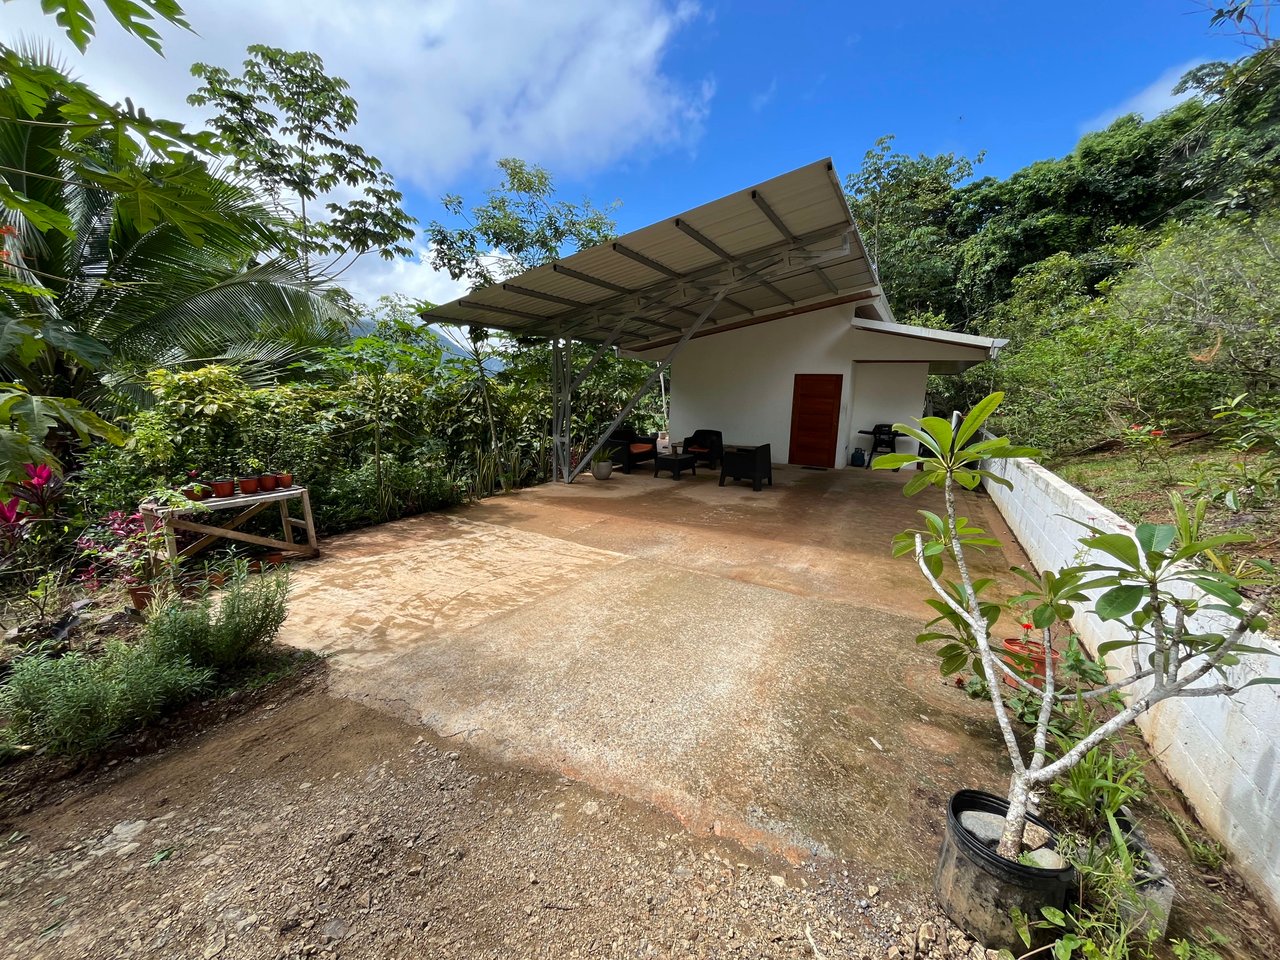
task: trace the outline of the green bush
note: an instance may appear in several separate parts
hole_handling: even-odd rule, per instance
[[[144,642],[174,662],[184,661],[221,672],[234,670],[258,660],[276,636],[287,614],[286,606],[289,587],[287,575],[282,573],[251,577],[241,563],[217,598],[211,594],[192,601],[176,599],[157,608],[145,627]]]
[[[74,652],[58,658],[40,654],[18,660],[7,683],[0,691],[0,711],[7,715],[12,735],[18,742],[48,749],[51,753],[80,755],[98,751],[119,735],[156,718],[168,708],[190,699],[209,683],[213,671],[193,666],[188,660],[171,660],[161,651],[146,643],[133,646],[115,641],[97,658]]]

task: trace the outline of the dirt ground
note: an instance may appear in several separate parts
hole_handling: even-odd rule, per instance
[[[921,505],[901,498],[900,476],[780,471],[774,492],[636,476],[499,497],[451,515],[422,517],[334,539],[319,562],[299,565],[285,642],[329,655],[326,670],[240,705],[241,715],[144,756],[73,776],[47,796],[0,803],[0,957],[590,957],[807,957],[968,956],[971,948],[935,914],[929,889],[947,794],[967,785],[999,789],[1003,775],[988,709],[940,680],[932,654],[915,646],[925,596],[909,566],[888,560],[888,542]],[[1280,944],[1258,906],[1229,876],[1203,877],[1190,868],[1176,840],[1151,816],[1150,834],[1181,887],[1174,932],[1202,932],[1210,924],[1229,939],[1225,957],[1280,956]],[[982,569],[1000,576],[1017,554],[987,556]],[[1001,529],[987,501],[970,500],[979,522]]]
[[[933,921],[938,949],[947,943],[947,928],[925,903],[901,899],[890,877],[831,861],[811,861],[798,868],[757,855],[712,832],[691,833],[669,814],[553,774],[497,764],[384,714],[326,694],[320,678],[269,699],[243,716],[159,753],[122,765],[10,824],[13,834],[0,845],[0,956],[7,957],[538,957],[813,956],[809,936],[828,957],[881,957],[922,925]]]

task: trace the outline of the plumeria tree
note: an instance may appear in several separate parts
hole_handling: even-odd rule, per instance
[[[973,576],[970,552],[1000,546],[999,541],[958,513],[957,489],[972,490],[984,481],[1010,487],[1008,480],[984,468],[983,461],[1033,456],[1037,451],[985,433],[982,429],[1004,396],[994,392],[962,418],[925,417],[915,426],[896,424],[894,428],[921,444],[920,454],[889,454],[874,460],[876,469],[920,468],[903,490],[909,497],[932,485],[943,489],[946,516],[919,510],[926,526],[899,534],[894,545],[895,556],[912,555],[937,597],[928,602],[939,614],[917,640],[940,643],[944,670],[955,671],[968,664],[986,680],[996,720],[1013,767],[1005,827],[997,849],[1005,858],[1018,859],[1029,810],[1039,790],[1077,765],[1090,750],[1122,731],[1155,705],[1172,698],[1230,696],[1253,684],[1280,683],[1280,678],[1263,677],[1236,684],[1230,672],[1243,655],[1275,652],[1250,643],[1251,634],[1267,629],[1263,615],[1278,590],[1274,570],[1265,560],[1254,560],[1227,572],[1216,562],[1219,550],[1251,539],[1241,534],[1202,535],[1203,504],[1189,510],[1175,497],[1175,524],[1139,524],[1131,535],[1085,526],[1079,545],[1100,561],[1038,572],[1019,567],[1011,569],[1026,589],[1001,601],[994,600],[995,580]],[[1107,683],[1082,683],[1057,676],[1050,653],[1055,631],[1070,630],[1070,620],[1085,612],[1122,626],[1122,638],[1102,644],[1095,653],[1106,662]],[[1055,711],[1073,703],[1093,701],[1126,693],[1121,706],[1056,759],[1050,756],[1047,742]],[[1004,610],[1025,610],[1046,651],[1044,675],[1033,677],[1028,661],[994,651],[990,632]],[[1020,744],[1005,693],[1006,680],[1038,704],[1029,754]]]

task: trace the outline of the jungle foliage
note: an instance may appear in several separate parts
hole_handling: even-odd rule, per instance
[[[939,409],[963,408],[993,388],[1007,393],[999,426],[1016,439],[1059,453],[1086,448],[1140,423],[1168,430],[1203,431],[1216,404],[1245,392],[1260,406],[1274,405],[1280,395],[1277,258],[1280,235],[1280,58],[1273,43],[1235,62],[1203,64],[1186,74],[1178,88],[1190,96],[1158,117],[1123,116],[1103,130],[1086,134],[1066,157],[1036,162],[1005,179],[973,177],[983,158],[911,156],[893,150],[891,137],[882,138],[845,185],[898,320],[1009,339],[998,360],[959,378],[935,378],[932,398]]]

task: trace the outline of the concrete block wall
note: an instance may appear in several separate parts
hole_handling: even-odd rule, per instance
[[[1167,701],[1155,706],[1139,724],[1159,763],[1185,794],[1205,828],[1230,851],[1234,866],[1247,878],[1276,921],[1280,923],[1280,687],[1258,685],[1231,698],[1211,697]],[[1030,460],[988,461],[986,468],[1012,482],[1012,491],[991,483],[985,488],[1036,569],[1054,568],[1095,558],[1082,554],[1077,540],[1087,531],[1072,519],[1111,532],[1133,533],[1133,526],[1044,467]],[[1105,641],[1125,636],[1122,629],[1083,613],[1072,623],[1084,644],[1093,652]],[[1280,674],[1280,657],[1249,655],[1229,671],[1230,680],[1238,683],[1252,677]],[[1222,615],[1202,614],[1204,625],[1223,630]],[[1254,636],[1250,644],[1278,649],[1274,639]]]

